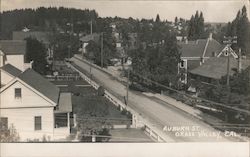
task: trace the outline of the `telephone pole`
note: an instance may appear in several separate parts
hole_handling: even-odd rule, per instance
[[[90,26],[91,24],[90,32],[91,36],[93,32],[93,27],[92,29],[93,25],[92,27],[93,23],[91,19]]]
[[[231,45],[237,43],[237,36],[229,37],[225,37],[224,35],[224,38],[223,43],[226,44],[227,44],[227,50],[226,48],[227,58],[227,86],[230,87],[230,51]]]
[[[130,73],[130,69],[128,68],[127,82],[126,94],[126,98],[127,100],[126,101],[128,105],[129,97],[129,87]]]
[[[102,31],[101,38],[101,68],[103,68],[103,63],[104,65],[103,61],[104,63],[103,59],[104,61],[103,50],[103,37],[104,33]]]

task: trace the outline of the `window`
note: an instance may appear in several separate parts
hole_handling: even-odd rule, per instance
[[[35,116],[35,130],[42,130],[42,120],[41,116]]]
[[[185,61],[183,60],[181,60],[180,65],[181,68],[184,68],[185,66]]]
[[[8,118],[6,117],[1,117],[0,120],[0,129],[8,129]]]
[[[15,88],[15,98],[21,98],[21,88]]]
[[[228,56],[228,52],[225,52],[225,56]]]

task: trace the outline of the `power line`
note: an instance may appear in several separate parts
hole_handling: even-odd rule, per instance
[[[178,90],[176,90],[170,87],[168,87],[155,81],[149,79],[139,74],[137,74],[132,71],[131,73],[140,77],[150,82],[155,84],[156,85],[164,88],[168,90],[173,91],[181,95],[187,96],[192,99],[201,100],[212,104],[213,105],[222,107],[232,110],[237,111],[248,114],[249,115],[250,115],[250,111],[249,111],[242,109],[234,107],[229,106],[222,104],[209,100],[202,98],[201,97],[195,98],[191,95],[184,93]]]

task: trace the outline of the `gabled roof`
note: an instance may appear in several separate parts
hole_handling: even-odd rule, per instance
[[[213,57],[213,53],[215,53],[217,55],[221,52],[226,45],[221,44],[217,41],[213,39],[211,40],[209,40],[208,46],[204,57]]]
[[[16,77],[22,73],[22,71],[15,67],[10,64],[7,64],[2,67],[0,69],[3,70],[8,73],[15,77]]]
[[[226,57],[212,57],[207,60],[206,60],[204,64],[190,71],[191,74],[193,74],[206,77],[208,78],[219,79],[227,74],[227,62],[228,58]],[[230,60],[230,75],[233,75],[234,71],[232,69],[238,68],[238,60],[231,57]],[[246,59],[242,59],[242,69],[246,69],[249,65],[250,67],[250,60]]]
[[[94,33],[92,34],[91,34],[84,36],[80,38],[80,41],[85,42],[93,41],[97,42],[99,40],[100,36],[100,34]]]
[[[38,39],[37,40],[46,44],[49,43],[49,38],[48,34],[49,34],[48,32],[36,31],[30,31],[26,32],[20,31],[14,31],[12,35],[12,39],[15,40],[23,40],[29,37],[34,38]]]
[[[23,56],[26,52],[26,41],[20,40],[0,40],[0,50],[6,55],[10,55],[23,54]]]
[[[18,76],[19,79],[23,81],[30,86],[35,89],[42,94],[48,98],[55,103],[57,103],[59,98],[59,88],[57,87],[53,84],[44,78],[39,74],[33,70],[31,69],[27,69],[27,70],[22,73],[22,74]]]
[[[205,53],[204,57],[212,57],[214,51],[216,54],[220,54],[218,53],[226,46],[221,45],[220,43],[213,39],[199,39],[196,41],[190,41],[187,43],[182,42],[177,44],[180,46],[181,57],[202,57],[203,55],[204,49],[205,51],[206,43],[208,42],[207,48]]]

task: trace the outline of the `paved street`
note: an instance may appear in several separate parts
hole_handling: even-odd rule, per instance
[[[129,93],[129,106],[139,113],[143,118],[147,119],[151,122],[157,127],[162,129],[162,131],[165,126],[165,133],[169,135],[176,142],[211,142],[226,141],[230,141],[224,137],[224,133],[216,130],[207,124],[201,121],[182,111],[167,105],[163,102],[155,101],[146,96],[139,92],[131,91]],[[92,68],[92,74],[94,78],[110,92],[119,98],[123,101],[123,98],[126,94],[126,87],[121,83],[115,80],[109,75],[95,68]],[[88,72],[90,68],[89,65],[75,58],[70,59],[76,64]],[[184,131],[176,133],[170,130],[172,126],[178,128],[181,126],[185,127]],[[200,128],[194,131],[190,130],[196,126]],[[202,132],[207,134],[203,134],[199,136],[199,133],[203,133]]]

